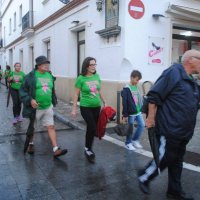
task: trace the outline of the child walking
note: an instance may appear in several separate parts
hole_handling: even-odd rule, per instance
[[[125,147],[129,150],[133,150],[132,151],[136,150],[136,148],[142,148],[142,146],[139,141],[140,137],[144,130],[145,125],[143,117],[141,112],[142,102],[142,98],[139,91],[137,84],[141,80],[142,76],[140,72],[136,70],[131,71],[130,80],[130,84],[127,84],[123,89],[122,94],[122,98],[123,112],[122,110],[123,119],[127,122],[128,120],[129,127],[130,125],[128,132],[125,143]],[[135,131],[133,131],[134,129],[134,124],[135,120],[137,123],[137,127]]]

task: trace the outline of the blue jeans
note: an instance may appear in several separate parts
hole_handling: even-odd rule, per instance
[[[134,141],[139,140],[140,137],[144,130],[145,124],[142,114],[141,113],[135,116],[129,116],[128,119],[128,124],[133,127],[134,125],[134,121],[138,122],[137,123],[137,128],[135,131],[134,130],[133,132],[134,128],[130,129],[131,130],[127,135],[125,144],[128,144],[132,142],[132,140]],[[134,134],[132,133],[134,132]]]

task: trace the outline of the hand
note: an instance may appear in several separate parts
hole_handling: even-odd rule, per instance
[[[37,103],[35,99],[32,99],[31,101],[31,105],[35,110],[37,108],[39,104]]]
[[[147,117],[146,122],[146,126],[147,128],[151,128],[155,126],[155,120],[156,119],[152,118]]]
[[[13,79],[13,77],[9,77],[8,80],[10,83]]]
[[[71,113],[72,118],[76,119],[75,118],[77,117],[77,113],[76,109],[73,109]]]
[[[106,107],[107,105],[105,101],[103,103],[103,107]]]
[[[123,121],[124,123],[128,123],[128,117],[123,117]]]

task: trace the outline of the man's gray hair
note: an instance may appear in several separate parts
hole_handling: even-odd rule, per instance
[[[189,50],[184,53],[181,59],[182,64],[183,63],[188,59],[194,56],[194,57],[198,55],[199,55],[200,51],[196,50],[192,50],[194,49],[190,50]]]

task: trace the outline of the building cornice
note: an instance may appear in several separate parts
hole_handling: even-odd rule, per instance
[[[36,31],[48,24],[53,21],[57,19],[63,15],[67,12],[68,12],[79,5],[87,1],[88,0],[74,0],[72,1],[68,4],[57,11],[53,14],[51,15],[47,18],[32,28]]]
[[[36,31],[47,25],[53,21],[64,15],[67,11],[68,12],[81,4],[89,0],[75,0],[71,1],[71,2],[60,9],[53,14],[48,17],[33,27],[34,31]],[[6,46],[5,45],[5,49],[8,49],[9,48],[23,39],[25,38],[22,36],[19,37],[12,42]]]

